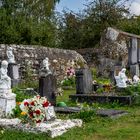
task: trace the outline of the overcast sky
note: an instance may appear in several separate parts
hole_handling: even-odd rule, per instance
[[[68,9],[74,11],[74,12],[78,12],[78,11],[83,9],[85,7],[84,4],[86,4],[88,0],[61,0],[59,4],[56,6],[56,10],[60,12],[64,9]],[[138,15],[140,15],[140,0],[130,0],[132,1],[131,8],[130,6],[131,13]]]

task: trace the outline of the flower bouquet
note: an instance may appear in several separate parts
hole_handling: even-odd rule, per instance
[[[55,119],[55,115],[53,106],[51,106],[51,105],[47,99],[46,97],[42,97],[38,95],[30,99],[25,99],[20,105],[20,109],[22,110],[21,114],[24,115],[26,115],[26,119],[30,124],[34,124],[41,123],[41,122],[50,120],[52,117],[52,115]],[[50,112],[53,114],[48,114]],[[50,110],[52,111],[47,111]]]

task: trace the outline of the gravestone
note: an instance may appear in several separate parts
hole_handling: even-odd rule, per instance
[[[138,45],[137,43],[138,49],[138,63],[140,63],[140,40],[138,38]]]
[[[39,76],[40,74],[39,83],[39,92],[41,96],[43,96],[47,97],[47,98],[51,104],[55,106],[56,104],[56,79],[54,75],[52,73],[49,67],[50,66],[49,59],[46,57],[43,61],[41,70],[40,71]]]
[[[20,80],[19,73],[19,66],[15,63],[9,63],[8,66],[8,74],[11,79],[11,81],[12,87],[16,86],[16,84],[17,86]]]
[[[136,75],[139,77],[139,64],[134,64],[136,65],[130,65],[130,71],[131,77],[135,77],[133,76]]]
[[[55,76],[51,75],[53,74],[48,74],[48,75],[44,77],[40,77],[39,80],[39,92],[41,96],[43,96],[47,97],[47,98],[52,105],[56,105],[56,92],[55,94],[56,90],[56,80]]]
[[[118,76],[119,72],[121,71],[122,67],[121,65],[117,65],[113,67],[115,68],[111,70],[113,71],[110,71],[110,78],[112,83],[115,84],[116,84],[115,76]]]
[[[130,42],[130,46],[128,50],[128,54],[129,52],[128,56],[128,60],[130,65],[137,64],[138,62],[138,45],[137,38],[133,38],[135,37],[131,38]]]
[[[80,69],[76,70],[76,94],[88,94],[92,93],[92,76],[91,71],[87,68],[83,69]]]
[[[19,82],[19,67],[16,63],[14,54],[13,53],[13,48],[12,47],[8,47],[6,52],[8,60],[7,59],[8,63],[8,75],[11,79],[11,85],[12,87],[16,86]]]

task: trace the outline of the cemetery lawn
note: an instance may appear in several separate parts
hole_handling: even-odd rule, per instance
[[[109,106],[104,106],[105,107],[103,108],[108,108],[112,107],[116,109],[118,109],[125,110],[129,112],[129,114],[116,119],[105,118],[94,115],[92,116],[94,117],[90,117],[90,120],[85,122],[81,128],[73,128],[63,135],[55,138],[53,140],[140,140],[140,106],[124,107],[123,107],[116,105],[107,105]],[[0,128],[0,140],[52,140],[46,134],[39,134],[27,133],[19,131],[13,130],[6,130],[2,128]],[[74,93],[74,91],[66,91],[64,94],[64,96],[58,98],[58,101],[64,101],[68,104],[70,104],[70,102],[68,100],[68,95],[72,93]],[[65,116],[64,114],[63,118],[68,118],[72,116],[67,115]],[[104,107],[100,105],[99,105],[98,106],[102,107]],[[87,118],[89,117],[87,114]],[[84,118],[86,115],[85,113],[85,115]]]

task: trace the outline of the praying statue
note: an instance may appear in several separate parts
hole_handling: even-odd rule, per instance
[[[50,70],[49,67],[50,66],[49,59],[46,57],[43,61],[43,69],[45,69],[49,71]]]
[[[6,51],[8,59],[8,63],[15,63],[15,57],[14,56],[12,47],[8,47],[7,49],[7,53]]]
[[[47,57],[43,60],[42,67],[42,68],[40,72],[40,76],[47,76],[48,74],[52,74],[52,73],[49,67],[50,65],[48,57]]]
[[[118,76],[115,76],[116,81],[117,85],[117,87],[122,88],[126,88],[127,87],[127,83],[128,79],[125,73],[126,71],[126,69],[124,68],[119,72]]]
[[[7,91],[11,90],[11,79],[7,74],[8,62],[5,60],[3,60],[1,64],[0,73],[0,93],[1,91],[4,92],[9,92]]]

